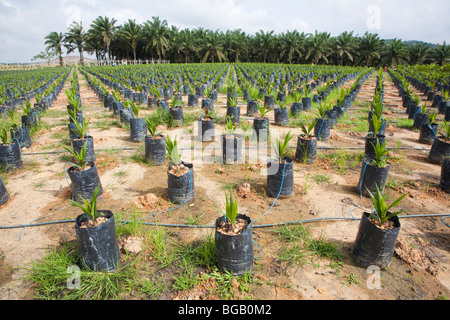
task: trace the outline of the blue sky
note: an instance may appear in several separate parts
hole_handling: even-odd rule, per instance
[[[30,62],[32,57],[45,49],[44,37],[52,31],[65,32],[72,21],[82,21],[86,29],[95,18],[101,16],[115,17],[120,25],[129,18],[141,23],[155,16],[167,20],[168,24],[191,29],[199,27],[214,30],[225,30],[241,29],[250,35],[260,30],[268,31],[274,30],[276,34],[295,29],[312,34],[316,30],[320,32],[329,32],[334,37],[344,31],[353,31],[357,35],[363,35],[366,31],[377,33],[384,39],[397,38],[404,40],[419,40],[434,43],[450,42],[450,1],[446,0],[389,0],[358,1],[354,0],[316,0],[312,1],[290,0],[171,0],[160,1],[122,0],[57,0],[0,0],[0,62]]]

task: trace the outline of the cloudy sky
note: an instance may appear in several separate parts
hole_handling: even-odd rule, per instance
[[[434,43],[450,42],[450,0],[316,0],[311,1],[295,0],[166,0],[162,1],[150,0],[144,1],[136,0],[0,0],[0,62],[8,63],[17,62],[30,62],[32,57],[45,49],[44,37],[52,31],[65,32],[72,21],[81,21],[87,30],[92,20],[99,16],[115,17],[120,25],[129,18],[141,23],[155,16],[167,20],[168,24],[183,28],[193,29],[199,27],[214,30],[225,30],[241,29],[250,35],[260,30],[268,31],[274,30],[276,34],[295,29],[309,33],[315,31],[328,32],[335,36],[344,31],[353,31],[358,35],[363,35],[366,31],[377,33],[384,39],[398,38],[404,40],[418,40]]]

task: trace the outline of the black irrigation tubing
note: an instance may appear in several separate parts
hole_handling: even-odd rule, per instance
[[[300,220],[269,224],[255,225],[251,228],[267,228],[281,226],[293,225],[298,224],[322,221],[361,220],[361,218],[345,217],[325,217],[321,218],[316,218]],[[67,223],[71,223],[75,222],[75,219],[71,219],[69,220],[63,220],[46,222],[30,224],[21,225],[5,226],[0,226],[0,230],[7,229],[13,229],[29,227],[34,227],[48,225]],[[193,225],[179,224],[161,223],[141,222],[137,222],[142,225],[157,226],[174,227],[197,228],[214,228],[214,225]],[[401,219],[424,218],[440,218],[450,217],[450,212],[445,214],[433,214],[413,215],[397,216]],[[133,221],[119,220],[118,219],[118,223],[126,224],[133,223]]]
[[[320,148],[323,150],[364,150],[364,147],[339,147],[325,146]],[[66,149],[61,151],[38,152],[30,153],[23,153],[23,155],[37,155],[50,154],[67,153]],[[185,147],[187,148],[179,148],[179,150],[221,150],[221,147],[205,147],[200,148],[190,147],[191,148]],[[409,150],[426,151],[430,150],[426,148],[410,147],[393,147],[392,150]],[[108,149],[100,149],[95,151],[101,152],[106,151],[118,151],[125,150],[129,151],[135,150],[139,150],[139,148],[127,147],[128,148]],[[258,147],[243,147],[244,150],[254,149],[258,149],[262,148],[258,146]],[[294,149],[297,147],[287,147],[290,149]],[[267,150],[271,148],[270,146],[266,146]]]

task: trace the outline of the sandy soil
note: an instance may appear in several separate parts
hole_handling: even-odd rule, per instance
[[[254,228],[254,239],[261,251],[255,245],[255,257],[262,257],[255,264],[255,275],[268,282],[249,294],[255,299],[306,300],[381,300],[386,299],[433,300],[441,296],[450,297],[450,230],[438,217],[403,219],[397,255],[388,270],[381,271],[381,289],[369,289],[366,282],[368,274],[352,260],[351,251],[359,223],[353,219],[306,223],[312,228],[314,235],[335,243],[345,255],[344,263],[338,272],[329,266],[329,261],[316,260],[316,264],[289,266],[278,258],[278,253],[283,244],[276,239],[272,228]],[[63,91],[51,109],[60,113],[44,116],[47,124],[57,124],[48,130],[43,128],[33,139],[33,147],[24,151],[25,167],[5,175],[11,199],[0,210],[0,226],[8,226],[75,218],[80,212],[69,206],[70,190],[64,175],[68,160],[63,154],[34,154],[40,152],[59,151],[70,145],[66,122],[66,101]],[[126,210],[137,204],[149,210],[163,210],[170,207],[167,201],[167,165],[154,167],[130,161],[130,157],[144,153],[143,143],[129,143],[129,134],[102,104],[80,75],[81,98],[87,114],[92,118],[89,133],[94,139],[99,173],[105,193],[100,205],[111,210]],[[269,224],[329,217],[358,218],[372,207],[368,198],[360,198],[356,188],[361,170],[360,163],[340,174],[336,168],[336,162],[320,156],[314,165],[295,164],[294,174],[295,193],[293,197],[278,200],[269,212],[257,224]],[[196,185],[196,197],[193,204],[158,219],[166,223],[183,223],[187,215],[203,214],[201,224],[213,225],[218,213],[214,206],[222,209],[225,197],[223,189],[224,184],[234,184],[240,190],[239,203],[240,212],[256,220],[269,209],[274,200],[264,196],[266,155],[257,156],[258,161],[246,165],[232,166],[203,161],[220,154],[209,149],[203,154],[197,151],[192,155],[183,152],[184,161],[193,161]],[[450,213],[450,197],[439,188],[440,167],[425,162],[430,146],[418,143],[419,132],[400,128],[393,124],[387,130],[388,146],[420,148],[424,150],[396,150],[391,153],[399,158],[393,162],[390,177],[403,183],[388,189],[392,199],[405,192],[411,193],[400,206],[409,215]],[[27,299],[32,291],[32,284],[23,281],[23,266],[42,258],[49,249],[75,237],[73,225],[66,223],[37,227],[6,229],[0,230],[0,299]],[[318,153],[332,153],[327,147],[364,147],[364,133],[355,133],[348,129],[348,125],[340,124],[332,132],[332,139],[327,143],[319,143]],[[386,119],[407,118],[397,91],[392,82],[386,81],[385,101],[388,110]],[[349,112],[354,117],[361,116],[361,109],[367,110],[375,89],[375,79],[373,75],[365,84]],[[212,230],[173,228],[173,232],[186,242],[195,241]],[[200,297],[208,299],[206,288],[197,288],[169,298],[193,299]],[[190,131],[191,126],[176,129],[158,128],[171,136]],[[300,134],[300,128],[280,128],[271,123],[271,128],[279,129],[281,136],[289,130],[296,135]],[[221,95],[216,107],[222,115],[226,112],[226,98]],[[220,146],[217,137],[215,143],[194,142],[195,146]],[[328,177],[326,182],[316,182],[312,177],[320,175]],[[360,283],[345,282],[350,275],[356,276]],[[216,125],[216,137],[223,132],[223,125]],[[241,106],[241,117],[245,118],[245,105]],[[193,141],[182,141],[181,146],[189,146]],[[106,120],[115,124],[106,126],[101,125]],[[154,111],[142,110],[143,115]],[[198,132],[194,123],[192,133]],[[115,152],[110,149],[123,149]]]

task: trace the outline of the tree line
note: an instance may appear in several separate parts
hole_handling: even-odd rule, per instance
[[[422,42],[409,45],[399,39],[383,40],[375,33],[366,32],[363,36],[355,35],[353,31],[346,31],[335,37],[325,32],[306,33],[295,30],[275,34],[274,30],[268,31],[261,30],[253,34],[248,34],[240,29],[223,31],[206,29],[201,27],[193,29],[181,29],[175,26],[169,26],[166,20],[162,20],[157,16],[140,24],[130,19],[121,25],[117,25],[117,19],[99,16],[92,22],[86,31],[81,22],[73,22],[65,33],[53,31],[45,37],[46,55],[57,55],[62,66],[63,47],[67,50],[67,54],[78,51],[80,55],[80,63],[84,63],[84,52],[94,55],[97,60],[147,60],[151,59],[168,60],[173,63],[238,62],[253,62],[299,64],[318,64],[377,67],[384,66],[394,66],[404,64],[436,64],[441,66],[450,63],[450,46],[445,43],[434,46]]]

